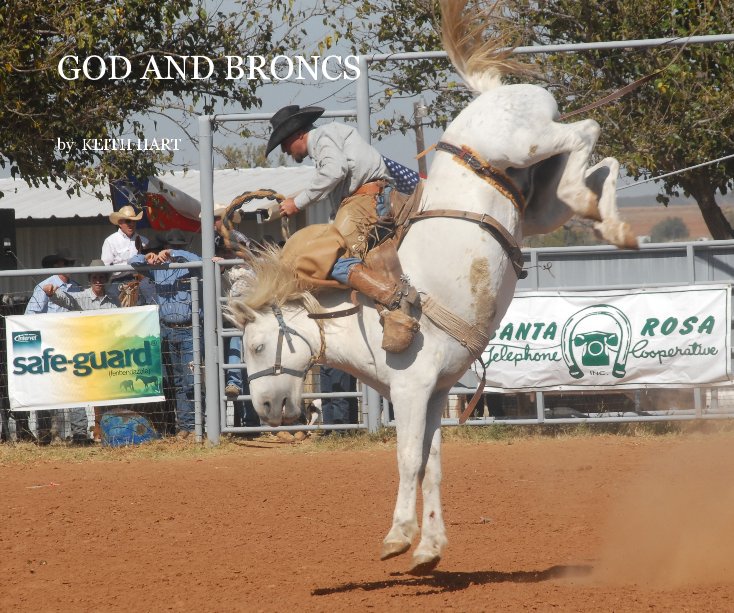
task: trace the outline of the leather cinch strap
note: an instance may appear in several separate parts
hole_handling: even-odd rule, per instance
[[[337,311],[326,312],[320,313],[309,313],[307,316],[308,318],[316,320],[327,319],[333,319],[352,315],[358,313],[361,308],[361,304]]]
[[[443,209],[418,212],[409,219],[409,223],[429,218],[451,218],[467,220],[477,224],[483,229],[493,235],[500,245],[506,252],[512,264],[517,278],[525,278],[528,274],[523,269],[524,259],[520,248],[514,238],[496,219],[489,215],[470,212]]]

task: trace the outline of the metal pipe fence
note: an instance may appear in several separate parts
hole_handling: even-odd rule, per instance
[[[43,444],[59,440],[72,440],[78,443],[88,443],[102,438],[101,420],[106,415],[142,416],[159,436],[175,435],[178,429],[177,421],[178,404],[186,395],[186,401],[193,404],[194,433],[201,440],[204,432],[201,374],[203,355],[200,349],[201,323],[198,317],[192,317],[190,324],[177,329],[191,335],[192,359],[190,364],[178,364],[174,355],[178,356],[180,352],[174,351],[161,326],[161,359],[164,372],[161,393],[165,400],[152,402],[96,406],[92,403],[70,403],[69,408],[49,409],[12,410],[8,383],[9,367],[6,333],[6,316],[23,315],[32,300],[34,288],[58,273],[66,273],[84,289],[88,275],[95,272],[135,272],[132,267],[119,265],[0,271],[0,342],[0,415],[2,419],[2,441],[32,440]],[[170,264],[171,269],[187,269],[192,275],[184,282],[190,289],[185,308],[195,314],[199,311],[200,261],[184,264]],[[138,305],[157,304],[157,287],[151,283],[139,292]],[[9,291],[4,281],[9,278],[15,278],[26,282],[27,289]],[[33,317],[43,318],[46,313],[34,313]],[[124,316],[124,306],[114,310]],[[115,284],[113,279],[108,285],[108,292]]]

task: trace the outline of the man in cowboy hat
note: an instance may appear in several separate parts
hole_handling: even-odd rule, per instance
[[[198,269],[176,268],[168,268],[169,263],[200,262],[202,257],[183,249],[188,242],[182,230],[174,229],[159,237],[162,249],[157,253],[136,254],[128,260],[129,264],[139,270],[140,274],[152,280],[156,289],[155,300],[159,307],[159,315],[161,326],[161,337],[164,343],[163,359],[167,361],[173,376],[172,386],[175,390],[176,402],[176,419],[177,435],[186,439],[195,429],[194,380],[193,372],[189,365],[194,361],[194,350],[193,321],[200,323],[202,314],[201,307],[198,313],[192,311],[191,286],[191,278],[199,275]]]
[[[136,214],[135,210],[131,205],[126,205],[109,215],[109,219],[112,224],[119,227],[117,231],[105,239],[103,244],[101,258],[107,266],[127,263],[130,257],[137,254],[139,250],[147,245],[148,239],[140,235],[136,231],[137,222],[142,218],[143,214],[142,210]]]
[[[106,265],[113,265],[126,264],[129,259],[148,245],[148,239],[140,235],[136,231],[137,222],[142,218],[143,214],[142,210],[136,213],[135,209],[130,205],[126,205],[109,215],[109,219],[112,224],[118,226],[118,230],[106,238],[102,246],[101,259]],[[110,278],[111,284],[109,292],[114,299],[118,299],[120,295],[129,297],[123,301],[125,306],[131,306],[129,296],[133,296],[133,305],[137,303],[137,286],[133,287],[128,284],[137,282],[133,273],[121,271],[113,273]]]
[[[81,286],[71,278],[69,272],[59,272],[48,277],[36,285],[25,310],[25,314],[61,313],[70,310],[64,305],[50,300],[49,289],[63,291],[73,296],[82,291]],[[42,258],[42,268],[67,268],[75,265],[75,259],[66,248],[58,249]],[[52,434],[52,411],[40,410],[36,412],[38,435],[38,442],[43,443],[50,443]],[[87,427],[86,413],[83,409],[72,408],[69,415],[71,430],[75,439],[85,440]],[[25,430],[26,416],[19,414],[20,429]]]
[[[60,306],[69,311],[92,310],[115,308],[119,306],[118,302],[106,293],[105,286],[109,279],[110,274],[106,272],[89,272],[90,287],[81,291],[71,293],[50,283],[42,288],[52,303]],[[90,262],[89,267],[106,265],[99,259],[95,259]]]
[[[226,259],[236,258],[236,246],[249,251],[252,247],[252,241],[237,229],[223,226],[223,218],[226,213],[228,206],[224,204],[215,203],[213,213],[214,221],[215,243],[215,255],[219,256]],[[235,225],[241,223],[241,216],[239,211],[235,211],[230,220],[231,224]],[[225,240],[225,228],[227,231],[227,240]],[[228,240],[229,246],[226,245]]]
[[[281,215],[288,217],[317,201],[327,199],[331,201],[333,212],[333,224],[328,227],[304,229],[286,243],[284,254],[306,286],[346,285],[364,294],[385,308],[381,310],[385,327],[383,349],[399,353],[409,345],[419,324],[408,313],[409,307],[400,304],[407,288],[366,266],[363,261],[369,247],[369,239],[373,236],[378,217],[389,213],[384,190],[392,179],[380,153],[364,140],[355,128],[336,122],[314,128],[313,122],[324,113],[324,108],[289,105],[276,112],[270,120],[273,128],[266,150],[268,154],[279,145],[282,151],[300,163],[308,156],[314,160],[316,172],[310,186],[293,198],[287,198],[280,205]]]

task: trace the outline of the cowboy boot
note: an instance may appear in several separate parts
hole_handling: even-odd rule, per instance
[[[384,306],[389,310],[397,309],[400,305],[401,293],[401,288],[392,281],[383,277],[373,270],[360,263],[351,267],[347,279],[347,285]]]
[[[382,277],[373,270],[369,269],[362,264],[357,264],[351,268],[347,281],[348,285],[385,307],[380,313],[383,323],[383,333],[382,348],[389,353],[399,353],[408,348],[420,326],[418,322],[409,314],[410,306],[407,302],[402,305],[404,294],[403,289],[393,282]]]

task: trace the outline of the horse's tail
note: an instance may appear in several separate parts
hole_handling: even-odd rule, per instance
[[[471,89],[481,93],[502,84],[503,75],[532,73],[533,69],[528,65],[511,57],[516,36],[512,28],[508,27],[508,17],[502,14],[505,4],[500,0],[494,0],[487,3],[473,1],[473,6],[467,9],[467,0],[441,0],[441,31],[443,46],[456,70]],[[492,31],[491,36],[485,39],[488,30]]]

